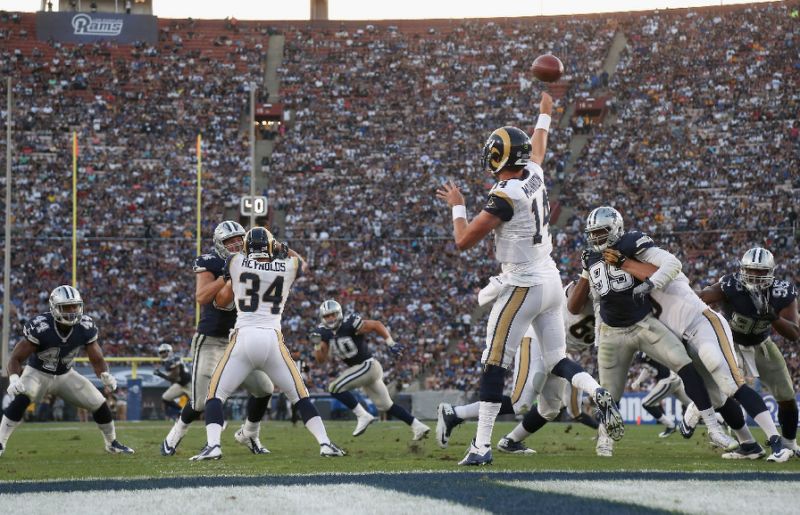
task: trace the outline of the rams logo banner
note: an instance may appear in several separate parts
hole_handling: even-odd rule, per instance
[[[108,13],[43,12],[37,12],[36,18],[37,39],[44,41],[56,41],[70,43],[82,43],[102,41],[112,41],[119,44],[129,44],[139,41],[152,44],[157,43],[157,18],[149,15],[135,15]]]

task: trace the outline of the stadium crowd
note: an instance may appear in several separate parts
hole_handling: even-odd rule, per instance
[[[684,269],[698,287],[736,269],[736,261],[749,246],[762,244],[775,251],[780,276],[800,282],[800,249],[796,240],[798,173],[798,33],[784,4],[635,15],[457,22],[350,23],[337,28],[286,25],[280,95],[291,117],[271,159],[269,196],[286,220],[275,232],[308,257],[313,274],[298,280],[284,316],[286,338],[298,359],[308,362],[311,388],[324,389],[335,370],[311,364],[307,333],[318,323],[317,305],[329,296],[368,318],[381,319],[408,350],[395,359],[376,344],[388,380],[404,387],[419,379],[426,388],[475,390],[484,336],[483,319],[474,313],[476,291],[497,271],[489,242],[461,255],[450,242],[449,212],[433,200],[434,187],[451,178],[464,189],[469,212],[476,214],[492,182],[479,163],[481,145],[492,128],[510,123],[531,131],[541,86],[529,77],[530,56],[551,51],[566,63],[565,86],[555,90],[559,118],[578,97],[609,93],[615,110],[596,125],[571,174],[565,172],[573,129],[566,119],[554,122],[546,167],[564,215],[553,231],[556,259],[566,281],[578,274],[584,215],[599,202],[619,207],[630,226],[647,231],[684,261]],[[13,311],[19,322],[44,309],[52,286],[70,281],[71,129],[79,131],[79,284],[90,314],[98,320],[107,355],[150,355],[165,340],[186,354],[194,325],[194,282],[195,136],[203,134],[204,247],[208,247],[211,231],[248,187],[249,154],[244,117],[249,82],[262,85],[268,36],[276,30],[256,23],[161,20],[158,45],[52,45],[36,41],[31,15],[0,16],[0,69],[16,81],[15,242],[12,282]],[[617,30],[629,41],[616,72],[602,76],[602,64]],[[800,355],[784,346],[793,377],[800,381]],[[13,327],[13,342],[22,335],[18,324]]]

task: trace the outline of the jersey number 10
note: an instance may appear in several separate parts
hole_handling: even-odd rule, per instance
[[[280,307],[283,295],[284,276],[278,276],[262,295],[260,278],[257,274],[249,273],[242,273],[240,276],[240,282],[248,285],[243,295],[245,296],[238,300],[238,306],[241,312],[257,312],[260,302],[268,303],[272,303],[271,313],[276,315],[280,313]]]

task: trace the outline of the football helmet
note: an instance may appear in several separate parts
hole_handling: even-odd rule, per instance
[[[237,236],[244,237],[246,232],[244,228],[239,223],[232,221],[224,221],[215,228],[213,235],[214,248],[220,256],[225,259],[231,255],[242,250],[241,244],[232,250],[228,249],[225,244],[226,241]]]
[[[341,324],[343,319],[343,314],[341,305],[336,301],[332,299],[324,300],[319,309],[320,317],[322,325],[327,328],[333,330],[337,330]],[[337,316],[334,321],[327,321],[325,317],[333,314]]]
[[[68,285],[61,285],[53,290],[50,295],[49,300],[50,311],[56,321],[61,324],[69,326],[73,326],[80,322],[83,315],[84,303],[78,290]],[[66,306],[77,306],[76,310],[65,311]]]
[[[253,259],[265,258],[271,260],[274,258],[275,248],[275,241],[270,231],[262,227],[255,227],[247,231],[244,240],[244,253],[248,258]]]
[[[173,349],[171,345],[167,343],[163,343],[158,346],[157,352],[160,357],[163,361],[169,359],[173,353]]]
[[[593,209],[587,218],[585,232],[590,247],[597,252],[601,252],[610,246],[614,245],[622,236],[624,232],[623,221],[621,214],[613,208],[608,206],[603,206]]]
[[[506,126],[495,130],[488,138],[483,148],[482,155],[482,167],[493,174],[498,173],[508,166],[525,166],[530,160],[532,145],[529,136],[521,129],[511,126]]]
[[[774,281],[774,275],[775,263],[773,255],[770,251],[760,247],[756,247],[748,250],[741,259],[740,264],[739,279],[746,288],[750,290],[763,290],[771,287]]]

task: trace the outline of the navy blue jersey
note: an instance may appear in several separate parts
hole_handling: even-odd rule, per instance
[[[729,321],[732,331],[735,343],[744,346],[754,346],[761,343],[770,336],[772,323],[768,318],[766,311],[767,304],[772,307],[776,315],[791,303],[798,295],[796,286],[786,281],[774,281],[771,287],[759,293],[751,293],[739,280],[737,274],[730,274],[723,277],[720,282],[725,301],[722,305],[723,313]],[[756,301],[762,306],[760,313]]]
[[[213,302],[201,306],[200,320],[197,327],[197,332],[204,335],[216,337],[228,337],[236,322],[236,311],[233,305],[230,310],[217,308]],[[215,279],[221,276],[226,260],[219,256],[215,250],[208,254],[204,254],[195,259],[194,269],[194,273],[209,272],[213,273]]]
[[[185,386],[191,381],[191,374],[186,365],[179,356],[174,355],[163,361],[163,367],[164,371],[167,376],[171,375],[176,368],[178,368],[179,373],[176,381],[178,385]]]
[[[363,335],[356,334],[363,324],[362,318],[356,314],[350,314],[344,318],[339,328],[335,331],[322,326],[317,329],[320,335],[322,340],[326,342],[335,355],[341,359],[349,366],[357,365],[372,357],[371,353]]]
[[[589,280],[600,300],[600,314],[603,322],[612,327],[628,327],[638,322],[647,316],[652,310],[652,305],[648,296],[642,304],[635,303],[632,296],[632,290],[642,282],[623,270],[605,263],[600,252],[590,251],[588,259]],[[628,257],[637,257],[643,250],[656,246],[649,236],[637,231],[632,231],[624,234],[612,247]]]
[[[35,317],[26,324],[23,330],[25,338],[36,346],[36,351],[28,359],[28,365],[42,372],[57,375],[65,374],[71,369],[74,359],[84,347],[98,340],[98,330],[90,316],[84,314],[79,323],[69,328],[66,333],[61,334],[51,313],[47,313]]]
[[[655,370],[655,380],[659,381],[666,378],[670,376],[670,370],[660,362],[656,361],[646,354],[641,352],[637,352],[636,361],[640,363],[650,367]]]

